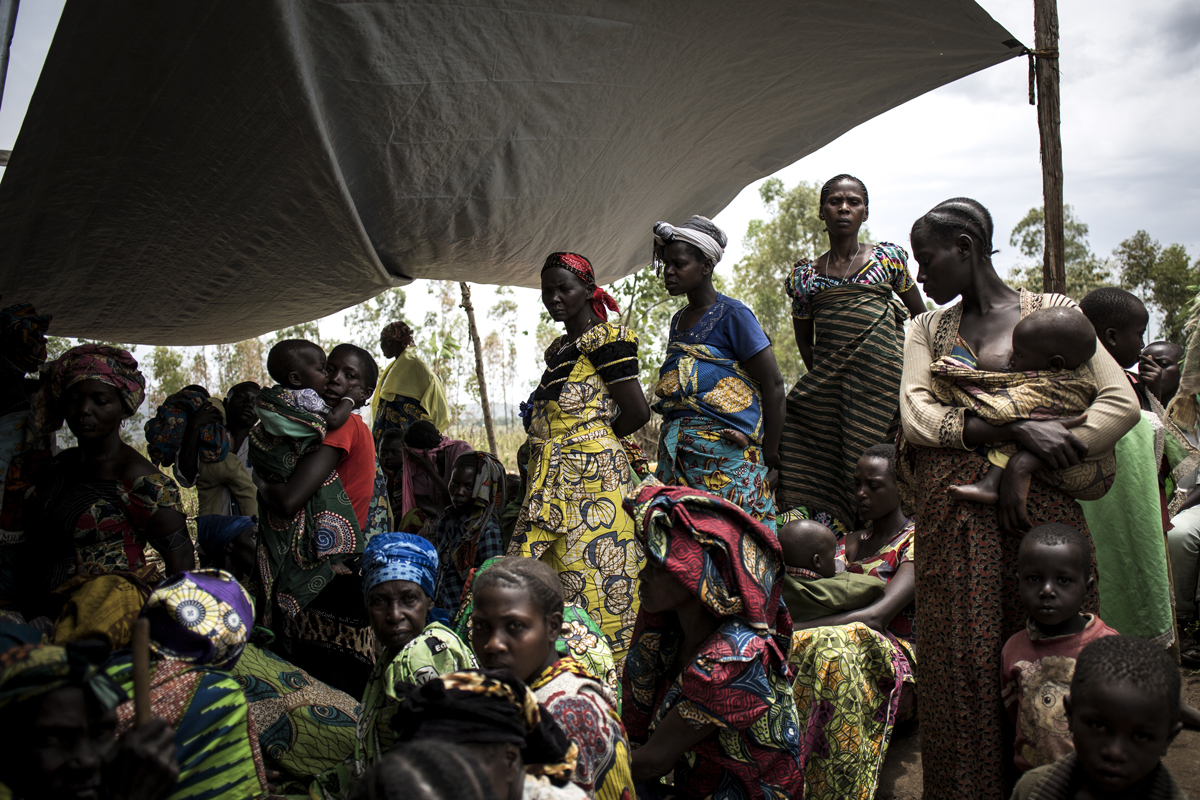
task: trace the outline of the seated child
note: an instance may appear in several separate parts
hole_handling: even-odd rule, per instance
[[[377,454],[379,464],[387,480],[387,496],[395,521],[402,517],[402,471],[404,456],[404,431],[399,428],[390,428],[381,435]]]
[[[1063,699],[1075,750],[1055,763],[1032,769],[1019,780],[1013,793],[1012,800],[1073,800],[1077,797],[1186,800],[1187,795],[1160,761],[1181,728],[1181,681],[1179,668],[1161,648],[1143,639],[1124,636],[1104,636],[1092,642],[1078,654],[1068,696]]]
[[[489,559],[503,555],[499,516],[504,503],[506,475],[502,464],[491,453],[472,451],[459,456],[453,463],[448,488],[450,504],[438,517],[433,526],[435,547],[438,555],[438,578],[433,607],[451,617],[456,615],[462,602],[463,590],[471,573]]]
[[[1024,420],[1066,419],[1084,413],[1095,397],[1097,388],[1094,376],[1086,365],[1096,352],[1096,334],[1086,317],[1074,308],[1052,307],[1034,311],[1017,323],[1012,335],[1013,354],[1008,373],[980,371],[952,356],[940,358],[931,364],[934,392],[940,402],[961,407],[995,425]],[[955,500],[993,505],[998,501],[1001,476],[1008,461],[1018,450],[1016,443],[1002,443],[989,448],[987,456],[993,465],[977,484],[948,487],[948,492]],[[1091,499],[1095,481],[1086,480],[1074,485],[1064,470],[1055,483],[1077,498]]]
[[[356,405],[355,398],[348,396],[341,398],[336,407],[331,409],[321,398],[326,386],[326,355],[322,348],[310,341],[299,339],[282,340],[273,346],[268,355],[267,366],[269,375],[289,396],[296,407],[322,417],[327,421],[327,430],[334,430],[342,426],[349,418]]]
[[[778,531],[778,538],[782,549],[785,566],[783,598],[794,622],[802,622],[869,605],[883,594],[886,584],[884,580],[875,576],[844,571],[843,565],[836,560],[837,539],[833,531],[815,520],[795,519],[785,523]]]
[[[1085,597],[1095,582],[1091,572],[1091,545],[1082,533],[1069,525],[1049,523],[1035,527],[1022,538],[1018,558],[1018,591],[1021,602],[1029,616],[1026,630],[1012,636],[1003,647],[1001,667],[1001,694],[1016,734],[1014,761],[1021,772],[1056,761],[1073,750],[1066,713],[1062,701],[1069,689],[1078,655],[1085,646],[1101,637],[1118,635],[1095,615],[1080,613]]]

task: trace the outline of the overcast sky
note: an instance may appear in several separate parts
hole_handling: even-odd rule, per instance
[[[1164,244],[1182,242],[1194,258],[1200,253],[1200,13],[1196,0],[1161,0],[1140,4],[1110,0],[1059,0],[1065,200],[1090,227],[1092,248],[1103,256],[1140,228]],[[947,85],[861,125],[818,152],[776,174],[789,186],[800,180],[820,181],[844,171],[862,178],[870,190],[870,228],[875,237],[907,245],[911,223],[940,200],[962,195],[976,198],[991,210],[996,226],[997,265],[1003,272],[1020,262],[1019,255],[1008,243],[1009,232],[1031,207],[1041,205],[1041,177],[1036,109],[1027,104],[1027,60],[1021,57]],[[11,149],[63,6],[58,0],[22,0],[0,115],[0,149]],[[716,219],[731,240],[723,264],[736,263],[749,221],[764,214],[755,183],[747,187]],[[1033,46],[1032,0],[981,0],[980,5],[1022,42]],[[419,322],[432,302],[420,280],[407,289],[410,317]],[[530,342],[521,343],[526,380],[535,379],[540,370]],[[321,323],[326,336],[340,329],[340,314]],[[490,300],[493,289],[482,286],[476,290],[477,302]],[[537,303],[536,292],[518,289],[521,302]]]

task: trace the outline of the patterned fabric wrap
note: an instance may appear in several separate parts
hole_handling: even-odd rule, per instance
[[[93,379],[113,386],[117,389],[125,412],[131,416],[144,401],[146,380],[138,368],[138,362],[128,351],[107,345],[95,344],[83,344],[70,349],[57,359],[47,365],[43,373],[45,380],[30,402],[30,416],[29,441],[37,443],[62,426],[64,420],[60,401],[68,389],[78,382]]]
[[[643,485],[629,504],[648,557],[659,562],[721,621],[718,629],[674,678],[669,679],[683,636],[673,616],[641,612],[625,668],[622,717],[632,742],[645,743],[670,712],[676,709],[694,728],[713,723],[720,729],[687,751],[675,765],[675,789],[686,796],[708,796],[720,790],[735,798],[764,797],[779,800],[800,794],[804,788],[799,759],[799,729],[791,693],[792,673],[786,664],[791,647],[792,622],[782,599],[783,558],[775,533],[727,501],[694,489]]]
[[[458,743],[511,743],[519,745],[527,773],[550,776],[563,781],[570,780],[575,770],[578,748],[566,735],[553,716],[540,706],[533,691],[506,671],[463,670],[433,679],[419,686],[410,684],[398,688],[399,706],[390,723],[401,742],[417,739],[434,739]]]
[[[364,602],[368,600],[371,588],[385,582],[397,580],[410,581],[420,586],[431,599],[435,596],[439,561],[437,552],[433,545],[423,538],[413,534],[388,532],[371,537],[363,554],[361,568]]]
[[[620,690],[619,681],[612,651],[601,629],[584,608],[577,603],[564,603],[562,631],[554,647],[561,656],[570,656],[585,668],[590,675],[599,680],[616,696]],[[478,577],[500,558],[488,558],[477,570],[472,571],[463,590],[461,606],[450,625],[464,642],[472,642],[471,617],[473,610],[473,584]]]
[[[750,444],[745,447],[722,438],[724,423],[707,416],[689,416],[666,420],[662,423],[656,471],[656,479],[667,485],[688,486],[715,494],[746,510],[753,518],[774,530],[776,523],[774,496],[767,478],[768,471],[759,446]]]
[[[114,708],[126,699],[126,694],[108,675],[73,648],[54,645],[21,644],[0,652],[0,709],[6,709],[12,705],[45,695],[65,687],[79,687],[87,689],[107,709]]]
[[[636,796],[632,778],[629,742],[619,716],[616,697],[578,662],[569,656],[559,660],[530,681],[530,687],[538,700],[579,748],[572,781],[596,800],[635,800]]]
[[[762,444],[763,420],[761,390],[757,382],[746,372],[738,361],[715,346],[671,341],[667,349],[667,355],[654,391],[659,400],[653,406],[654,411],[666,417],[673,412],[686,409],[720,422],[722,427],[740,431],[756,444]]]
[[[45,362],[47,355],[46,335],[52,319],[52,315],[39,315],[32,304],[22,303],[0,309],[0,364],[7,372],[20,376],[35,372]]]
[[[473,457],[476,467],[471,508],[464,513],[460,509],[448,508],[437,518],[434,527],[434,541],[439,557],[438,587],[435,599],[437,606],[450,615],[456,613],[461,605],[463,589],[471,571],[489,559],[503,555],[502,541],[499,518],[503,505],[506,474],[500,461],[490,453],[475,451],[461,458]]]
[[[193,389],[185,389],[167,397],[157,409],[155,417],[145,423],[144,430],[147,442],[147,452],[151,460],[156,466],[174,461],[181,447],[189,416],[197,411],[209,398]],[[209,423],[200,428],[198,450],[200,460],[211,463],[224,461],[232,446],[232,436],[223,424]]]
[[[448,485],[454,464],[460,456],[475,450],[468,442],[443,437],[436,447],[422,449],[404,448],[401,468],[402,504],[401,517],[407,516],[409,512],[418,507],[417,498],[419,493],[429,495],[436,494],[433,481],[412,461],[413,457],[424,459],[434,467],[434,472],[438,471],[439,461],[442,466],[441,477]]]
[[[247,699],[263,755],[282,772],[283,794],[302,793],[312,779],[339,764],[353,754],[356,742],[355,731],[361,707],[353,697],[314,678],[310,674],[268,650],[250,643],[230,671]],[[296,781],[302,786],[291,786]]]
[[[542,268],[543,272],[551,268],[560,268],[566,270],[582,280],[592,291],[592,296],[590,300],[591,310],[603,321],[607,321],[609,310],[619,313],[619,309],[615,301],[607,291],[596,285],[593,268],[589,261],[584,257],[573,253],[563,252],[559,252],[549,255]]]
[[[916,563],[915,535],[916,529],[915,519],[909,519],[906,525],[889,541],[881,546],[877,552],[863,559],[845,564],[847,572],[876,577],[886,582],[892,579],[903,563]],[[887,625],[887,630],[893,635],[907,642],[914,641],[915,600],[898,613]],[[834,554],[837,560],[845,562],[845,540],[841,539]]]
[[[257,524],[254,518],[247,516],[228,516],[216,514],[206,514],[196,517],[197,537],[197,543],[206,555],[213,557],[236,539],[243,531],[256,528]]]
[[[944,491],[948,485],[978,482],[990,465],[986,458],[972,451],[911,446],[905,451],[906,469],[914,478],[915,545],[922,557],[915,562],[918,602],[916,610],[916,648],[920,655],[921,747],[926,797],[935,800],[969,796],[989,800],[1005,800],[1003,775],[1013,759],[1013,742],[1001,699],[999,663],[1004,642],[1024,628],[1027,616],[1020,603],[1017,587],[1017,560],[1020,538],[1001,534],[995,507],[955,502]],[[1026,510],[1033,525],[1051,522],[1067,524],[1090,536],[1080,505],[1063,492],[1045,485],[1035,474],[1030,486]],[[1096,587],[1085,598],[1083,612],[1098,612]]]
[[[396,529],[389,490],[389,479],[378,460],[375,466],[375,477],[372,489],[372,496],[368,506],[368,516],[366,528],[363,532],[368,541],[372,537],[381,533]]]
[[[936,359],[930,366],[934,396],[945,405],[960,407],[994,425],[1000,425],[1019,420],[1059,420],[1083,414],[1095,399],[1097,388],[1094,373],[1085,365],[1076,370],[1015,373],[976,371],[973,358],[953,354]],[[1060,471],[1049,471],[1041,478],[1052,485],[1058,486],[1077,499],[1094,500],[1103,496],[1112,485],[1116,471],[1116,458],[1111,454],[1096,462],[1088,462]],[[995,443],[992,448],[1010,457],[1020,448],[1014,443]]]
[[[248,593],[230,573],[220,570],[206,569],[179,573],[160,583],[149,597],[142,613],[150,622],[150,648],[163,658],[194,664],[208,665],[227,670],[236,663],[246,644],[254,616],[253,603]]]
[[[157,570],[148,564],[134,572],[116,572],[76,575],[56,589],[55,593],[65,598],[66,602],[54,623],[53,640],[55,644],[65,644],[72,641],[95,639],[104,641],[112,651],[128,647],[132,639],[132,629],[152,591],[147,580],[157,580]]]
[[[872,265],[906,263],[903,248],[882,244],[875,247],[867,267],[848,282],[817,289],[814,295],[798,281],[804,275],[804,264],[798,265],[785,287],[793,298],[793,317],[808,313],[814,321],[813,369],[801,377],[786,399],[786,413],[780,448],[782,462],[778,500],[782,508],[804,506],[812,513],[826,511],[849,527],[854,524],[858,507],[851,488],[858,457],[871,445],[890,440],[898,427],[904,327],[909,314],[895,296],[895,282],[859,283],[876,274]],[[796,299],[804,296],[811,312],[797,310]],[[893,272],[885,268],[877,276],[881,281]]]
[[[635,541],[634,525],[622,505],[624,493],[634,487],[625,450],[610,426],[617,409],[608,385],[637,378],[637,335],[626,327],[600,323],[572,342],[560,336],[546,350],[547,368],[532,399],[528,488],[507,555],[538,558],[553,567],[560,576],[566,602],[583,606],[603,632],[619,664],[628,648],[638,606],[636,583],[643,556]]]
[[[384,326],[380,334],[382,342],[395,345],[406,348],[412,345],[414,341],[413,331],[410,326],[401,321],[397,321]]]
[[[441,432],[450,425],[450,414],[441,380],[410,347],[385,366],[371,402],[373,430],[377,446],[384,431],[390,428],[405,430],[414,422],[423,419],[428,420]]]
[[[871,800],[875,797],[879,776],[895,724],[905,718],[905,710],[900,706],[904,683],[915,684],[915,661],[913,648],[889,632],[877,633],[861,622],[844,626],[815,628],[794,632],[791,662],[799,674],[792,688],[802,733],[801,751],[805,782],[805,798],[812,800]]]
[[[165,800],[216,800],[220,798],[244,798],[252,800],[269,797],[265,767],[259,743],[259,736],[246,699],[238,682],[223,670],[168,659],[151,663],[150,671],[150,702],[152,715],[164,718],[174,730],[175,755],[179,765],[179,777]],[[113,657],[105,669],[131,698],[134,684],[131,655],[123,654]],[[117,734],[122,737],[135,726],[135,703],[130,700],[117,707]]]
[[[264,589],[290,617],[309,605],[334,576],[332,565],[362,551],[363,540],[353,506],[335,469],[296,515],[288,518],[275,511],[260,494],[260,535],[258,549],[258,565]],[[289,400],[285,388],[273,387],[260,390],[255,402],[260,422],[250,433],[250,459],[255,472],[269,482],[284,482],[290,477],[300,459],[321,445],[326,429],[325,418],[296,408]]]
[[[433,622],[399,651],[389,650],[376,662],[363,693],[362,708],[356,731],[356,744],[353,774],[359,775],[395,744],[396,734],[390,723],[401,699],[396,688],[408,684],[422,685],[440,676],[468,669],[475,669],[478,665],[471,649],[441,622]]]

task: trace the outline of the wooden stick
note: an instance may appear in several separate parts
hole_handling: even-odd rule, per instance
[[[149,663],[149,620],[143,617],[135,621],[133,629],[132,654],[135,711],[136,725],[140,727],[148,722],[151,717]]]
[[[499,455],[493,419],[487,391],[481,343],[475,320],[474,311],[469,287],[466,282],[459,282],[462,301],[461,306],[467,314],[469,334],[472,341],[476,365],[476,373],[479,389],[481,406],[490,450],[493,455]]]
[[[1065,260],[1062,147],[1060,133],[1059,65],[1058,57],[1059,31],[1057,0],[1034,0],[1035,51],[1045,55],[1033,55],[1036,62],[1037,99],[1043,179],[1044,211],[1044,239],[1043,292],[1065,293]]]

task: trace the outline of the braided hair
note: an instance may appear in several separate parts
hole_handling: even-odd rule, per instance
[[[979,242],[984,258],[989,261],[992,254],[999,252],[992,247],[994,227],[990,212],[979,202],[969,198],[959,197],[941,202],[912,225],[911,235],[928,234],[945,243],[964,233]]]
[[[534,601],[541,609],[545,617],[563,613],[564,603],[561,581],[552,567],[537,559],[517,557],[504,557],[477,576],[474,590],[477,594],[487,587],[495,584],[510,588],[527,590]]]
[[[844,181],[850,181],[858,184],[861,190],[864,206],[869,206],[869,198],[867,189],[864,182],[860,179],[854,176],[847,174],[839,174],[828,180],[823,186],[820,192],[819,201],[819,206],[823,206],[826,200],[836,185]]]
[[[350,800],[496,800],[491,783],[477,760],[470,757],[463,748],[441,740],[424,740],[401,744],[387,753],[358,780],[349,796]]]

